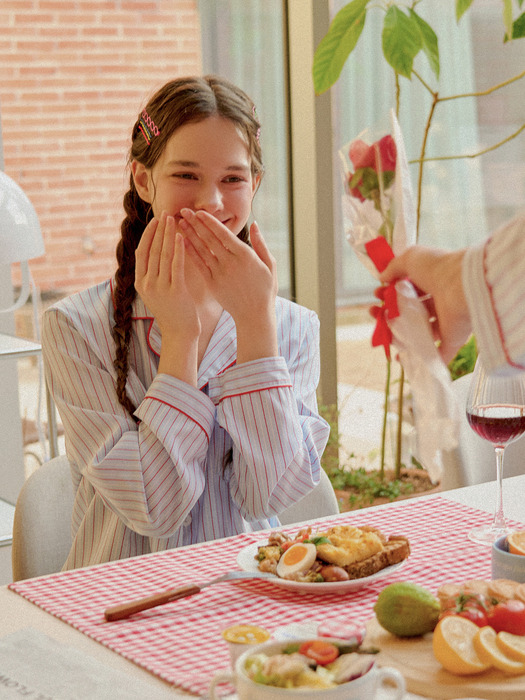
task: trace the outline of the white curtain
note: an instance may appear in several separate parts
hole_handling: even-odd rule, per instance
[[[203,69],[204,73],[217,73],[229,79],[246,91],[257,105],[257,115],[262,125],[261,142],[266,172],[254,202],[253,213],[278,263],[279,293],[283,296],[291,296],[291,262],[290,249],[288,157],[285,98],[284,33],[282,0],[200,0],[199,7],[201,17]]]

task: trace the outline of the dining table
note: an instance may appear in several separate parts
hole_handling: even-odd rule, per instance
[[[491,548],[468,540],[469,529],[492,519],[497,491],[495,481],[459,488],[408,498],[310,521],[305,511],[303,522],[280,528],[291,536],[306,525],[319,532],[337,524],[376,527],[387,535],[404,535],[410,540],[411,554],[403,565],[363,586],[326,593],[316,593],[314,583],[309,591],[291,589],[267,580],[243,580],[212,585],[191,596],[182,598],[117,621],[107,622],[103,612],[109,607],[193,582],[200,584],[239,567],[240,554],[267,540],[269,531],[252,532],[189,546],[20,581],[0,587],[0,699],[21,696],[46,700],[60,698],[133,699],[205,697],[213,674],[230,666],[229,649],[220,632],[233,624],[262,626],[271,634],[290,626],[327,622],[366,625],[373,616],[373,606],[381,590],[390,583],[403,580],[419,584],[435,594],[443,583],[491,578]],[[511,526],[525,530],[525,474],[504,479],[503,490],[506,515]],[[406,699],[457,697],[488,697],[476,694],[476,680],[466,680],[457,694],[447,694],[438,687],[411,684],[408,678]],[[232,686],[223,687],[224,697],[235,697]],[[380,689],[377,699],[388,698],[388,689]]]

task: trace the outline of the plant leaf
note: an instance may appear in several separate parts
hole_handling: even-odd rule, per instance
[[[331,544],[331,541],[325,536],[314,536],[309,539],[304,541],[306,542],[313,543],[316,547],[320,544]]]
[[[411,15],[407,15],[395,6],[390,6],[386,13],[383,26],[382,39],[383,56],[396,72],[410,79],[412,71],[413,60],[423,46],[422,34],[418,23]]]
[[[422,48],[429,62],[431,68],[437,78],[439,78],[440,66],[439,58],[438,39],[434,31],[427,22],[420,17],[413,9],[410,9],[410,14],[417,23],[421,32],[423,44]]]
[[[456,0],[456,20],[458,23],[462,16],[468,9],[474,0]]]
[[[449,362],[448,367],[452,381],[466,374],[473,372],[477,357],[477,343],[474,335],[471,335],[469,339],[458,351],[455,357]]]
[[[524,13],[515,20],[512,26],[512,39],[516,39],[525,37],[525,13]],[[506,35],[505,33],[504,42],[509,41],[507,33]]]
[[[331,87],[337,80],[348,57],[355,47],[364,27],[366,16],[366,6],[369,0],[352,0],[337,13],[332,22],[328,31],[319,44],[316,50],[313,61],[313,81],[316,94],[321,94]]]
[[[505,29],[505,37],[512,37],[513,30],[512,7],[512,0],[503,0],[503,21]]]

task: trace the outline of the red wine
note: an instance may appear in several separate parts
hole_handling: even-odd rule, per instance
[[[467,416],[469,424],[478,435],[496,445],[504,445],[520,436],[525,430],[525,407],[517,405],[488,405],[476,406],[467,412]]]

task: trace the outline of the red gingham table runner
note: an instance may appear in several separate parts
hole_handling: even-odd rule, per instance
[[[470,542],[466,533],[473,527],[491,520],[488,514],[436,496],[371,509],[365,512],[355,511],[321,521],[323,529],[336,523],[379,527],[386,535],[399,534],[409,536],[412,554],[400,570],[370,586],[345,594],[314,595],[297,593],[258,579],[210,586],[198,594],[138,614],[126,620],[108,623],[102,614],[107,607],[191,582],[201,583],[236,568],[236,555],[244,546],[265,540],[265,533],[251,533],[166,552],[138,557],[13,583],[8,587],[58,618],[179,688],[198,695],[205,693],[214,671],[229,666],[229,652],[220,635],[221,630],[233,624],[259,624],[271,632],[278,627],[290,623],[352,620],[361,624],[371,617],[373,605],[381,588],[394,581],[408,580],[426,587],[434,593],[442,583],[477,578],[491,579],[490,548]],[[281,529],[291,533],[298,531],[297,525]]]

